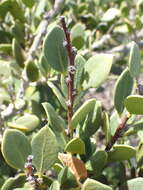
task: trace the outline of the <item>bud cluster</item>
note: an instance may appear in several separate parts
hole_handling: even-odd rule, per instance
[[[32,163],[33,159],[33,155],[29,155],[27,159],[27,162],[25,163],[25,167],[27,174],[27,182],[32,186],[34,190],[37,189],[39,189],[39,186],[40,188],[43,182],[43,179],[42,178],[38,178],[38,177],[34,175],[34,167]]]

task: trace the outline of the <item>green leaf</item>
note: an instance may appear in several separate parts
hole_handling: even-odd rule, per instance
[[[79,23],[76,24],[76,26],[75,24],[71,30],[71,35],[72,45],[76,47],[77,49],[81,49],[83,47],[84,43],[84,39],[85,33],[84,34],[85,26],[83,24]]]
[[[127,96],[130,95],[130,94],[132,90],[133,85],[133,81],[132,77],[131,77],[128,69],[126,69],[126,71],[125,69],[119,77],[115,85],[114,94],[114,103],[115,107],[119,114],[121,114],[123,112],[124,108],[124,101]]]
[[[34,62],[32,61],[28,61],[30,62],[26,63],[26,74],[28,78],[31,82],[34,82],[38,80],[39,78],[39,72],[38,68]]]
[[[143,115],[143,96],[137,95],[130,95],[132,96],[128,96],[125,100],[124,102],[125,106],[129,113],[133,114],[142,115]]]
[[[24,168],[24,166],[28,156],[29,155],[31,154],[31,147],[29,142],[27,138],[23,133],[18,130],[14,129],[7,129],[4,133],[2,144],[2,153],[6,161],[10,166],[14,168],[23,170]]]
[[[90,160],[86,163],[86,167],[89,171],[90,170],[94,172],[95,170],[96,176],[100,175],[104,167],[107,162],[107,156],[108,156],[106,152],[102,150],[96,152],[88,159]]]
[[[104,14],[101,20],[107,22],[109,22],[113,20],[117,17],[120,16],[120,12],[119,9],[115,8],[109,8]]]
[[[143,186],[143,178],[141,177],[136,177],[138,178],[128,180],[126,183],[127,184],[122,185],[120,189],[121,190],[142,190]]]
[[[80,123],[91,110],[93,110],[96,103],[96,99],[90,99],[86,101],[74,114],[71,121],[71,125],[74,130],[78,124],[79,123]]]
[[[15,177],[12,177],[7,179],[1,188],[1,190],[12,190],[16,188],[23,187],[24,184],[26,180],[26,178],[25,174],[19,174]]]
[[[132,77],[138,77],[141,71],[141,59],[140,50],[138,46],[135,42],[132,42],[130,51],[129,62],[129,70]]]
[[[10,4],[11,4],[9,0],[3,0],[5,1],[1,1],[0,4],[0,18],[4,19],[4,18],[9,10],[9,8]]]
[[[24,56],[20,45],[16,39],[13,39],[12,45],[13,55],[15,58],[18,65],[23,68],[24,66]]]
[[[73,138],[73,139],[69,141],[65,148],[65,151],[68,152],[72,153],[73,154],[85,154],[85,145],[83,141],[79,138],[77,137],[78,138]]]
[[[31,114],[27,115],[26,115],[19,118],[15,121],[13,122],[9,122],[8,125],[9,127],[14,128],[21,130],[25,132],[29,132],[34,130],[35,128],[39,126],[40,122],[38,117],[34,115],[29,115]]]
[[[86,60],[82,57],[84,56],[78,55],[75,57],[75,63],[76,71],[74,80],[75,84],[74,82],[75,90],[76,88],[79,92],[81,90],[83,79],[83,75],[84,67]]]
[[[87,180],[85,181],[81,190],[112,190],[112,188],[95,180],[88,178],[89,179],[85,179]]]
[[[56,86],[56,84],[55,86],[52,82],[48,81],[48,85],[52,90],[53,92],[56,96],[61,104],[65,110],[67,110],[67,106],[65,98],[63,96],[60,91]]]
[[[133,146],[125,145],[116,145],[113,147],[113,151],[112,149],[108,154],[108,161],[110,162],[119,161],[128,160],[136,155],[136,151],[135,148],[131,147]]]
[[[16,21],[14,24],[13,26],[12,24],[11,31],[11,32],[15,39],[20,43],[24,44],[25,40],[24,37],[25,39],[24,27],[20,22]]]
[[[117,128],[118,128],[120,120],[120,118],[117,111],[115,110],[112,114],[110,118],[110,126],[111,136],[114,136],[115,133]]]
[[[110,141],[111,139],[111,131],[109,121],[109,116],[108,115],[104,110],[103,115],[103,130],[105,134],[106,142],[107,145]]]
[[[14,18],[14,19],[18,19],[19,21],[23,23],[24,21],[25,23],[24,11],[21,7],[17,1],[18,0],[10,0],[11,4],[10,2],[10,9],[9,10]]]
[[[51,167],[53,166],[53,165],[56,161],[58,156],[58,152],[59,148],[58,143],[54,134],[51,129],[47,126],[45,126],[36,134],[32,140],[31,145],[32,143],[32,155],[34,156],[33,163],[37,170],[39,176],[40,176]]]
[[[60,185],[58,181],[54,181],[51,185],[49,189],[50,190],[60,190]]]
[[[102,123],[102,106],[100,101],[96,101],[96,103],[93,109],[92,108],[88,114],[87,114],[85,118],[84,123],[81,122],[79,132],[80,137],[83,139],[89,138],[90,137],[95,134],[95,133],[101,125]]]
[[[67,55],[66,50],[63,44],[64,40],[64,33],[62,29],[58,26],[56,26],[52,28],[47,35],[44,42],[44,55],[46,58],[48,62],[51,66],[54,69],[59,72],[64,73],[66,72],[67,68]]]
[[[113,61],[113,55],[109,54],[97,54],[89,59],[85,64],[84,69],[84,77],[83,86],[84,90],[90,88],[90,87],[94,87],[96,88],[100,86],[106,79],[110,71]]]
[[[22,1],[27,7],[32,8],[35,2],[34,0],[22,0]]]
[[[65,128],[65,124],[63,119],[59,116],[58,115],[50,103],[45,103],[47,102],[41,104],[43,105],[43,106],[47,115],[49,122],[50,123],[53,130],[53,131],[58,132],[63,132]]]
[[[43,54],[42,54],[38,63],[39,68],[43,76],[44,75],[46,78],[49,73],[50,75],[51,68],[47,61],[47,60]]]

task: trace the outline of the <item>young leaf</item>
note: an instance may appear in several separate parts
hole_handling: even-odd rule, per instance
[[[85,145],[83,141],[79,138],[73,138],[73,139],[69,141],[65,148],[65,151],[68,152],[72,153],[73,154],[85,154]]]
[[[124,102],[125,106],[129,113],[133,114],[142,115],[143,115],[143,96],[137,95],[130,95],[132,96],[128,96],[125,100]]]
[[[51,167],[53,166],[53,165],[56,161],[58,156],[58,152],[59,148],[58,143],[54,134],[51,129],[47,126],[45,126],[36,134],[32,140],[31,145],[32,143],[32,155],[34,156],[33,163],[37,170],[39,176],[40,176]]]
[[[65,125],[64,120],[60,118],[54,109],[51,104],[44,102],[46,103],[42,103],[43,106],[47,115],[49,122],[51,125],[52,128],[53,126],[53,131],[57,132],[61,132],[65,129]]]
[[[75,25],[74,26],[71,30],[71,34],[72,44],[74,46],[78,49],[81,49],[83,47],[84,43],[84,34],[85,36],[84,31],[85,29],[83,28],[85,28],[83,24],[79,23],[78,23]]]
[[[141,69],[141,58],[140,51],[138,45],[134,42],[132,42],[130,53],[129,60],[129,70],[132,77],[138,77],[140,73]]]
[[[4,133],[2,144],[2,153],[6,161],[10,166],[14,168],[23,170],[24,168],[24,166],[28,156],[29,155],[31,154],[31,147],[29,142],[27,138],[23,133],[18,130],[14,129],[7,129]]]
[[[9,127],[14,128],[27,132],[33,131],[40,123],[39,118],[37,116],[33,115],[32,115],[28,114],[30,115],[26,115],[19,118],[15,121],[13,122],[9,122],[8,125]]]
[[[112,188],[95,180],[88,178],[89,179],[85,179],[87,180],[85,181],[81,190],[112,190]]]
[[[112,149],[108,154],[108,160],[109,162],[120,161],[127,160],[135,156],[136,155],[136,151],[135,148],[131,147],[133,146],[125,145],[116,145],[113,147],[113,151]]]
[[[39,72],[38,68],[34,62],[32,61],[28,61],[30,62],[26,63],[26,74],[28,78],[31,82],[34,82],[38,80],[39,78]]]
[[[126,69],[126,71],[125,69],[119,77],[115,85],[114,96],[114,103],[115,107],[119,114],[121,114],[123,112],[124,108],[124,101],[127,96],[130,95],[130,94],[132,90],[133,85],[133,81],[132,77],[131,77],[128,69]]]
[[[26,178],[25,174],[19,174],[15,177],[12,177],[7,179],[1,188],[1,190],[14,190],[12,189],[23,187],[24,184],[26,180]]]
[[[74,114],[71,121],[71,125],[73,129],[76,128],[76,127],[78,124],[79,123],[83,120],[88,113],[93,110],[96,103],[96,99],[90,99],[86,101]]]
[[[47,35],[44,42],[44,55],[46,58],[48,62],[51,66],[54,69],[59,72],[64,73],[66,72],[67,68],[67,55],[66,50],[63,44],[64,40],[64,33],[62,29],[58,26],[56,26],[52,28]]]
[[[109,123],[110,126],[111,136],[114,136],[115,133],[117,128],[118,128],[119,123],[120,119],[120,118],[117,111],[115,110],[112,114],[110,118],[110,125]]]
[[[100,86],[106,79],[110,71],[113,61],[113,55],[109,54],[97,54],[89,59],[85,64],[84,69],[84,77],[83,86],[84,90],[90,88],[90,87],[94,87],[96,88]]]

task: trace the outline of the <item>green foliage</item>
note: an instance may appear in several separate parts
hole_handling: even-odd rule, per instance
[[[31,152],[31,147],[29,142],[26,136],[21,132],[15,129],[7,129],[4,134],[2,144],[2,153],[6,161],[10,166],[14,168],[23,170],[27,157]]]
[[[106,79],[110,71],[113,61],[113,57],[112,55],[104,54],[97,54],[89,59],[85,64],[84,69],[84,77],[83,88],[86,89],[92,87],[96,87],[96,88],[100,86]]]
[[[127,96],[131,94],[132,89],[133,85],[133,81],[132,77],[131,77],[128,69],[124,70],[122,74],[119,77],[116,83],[115,89],[114,92],[114,101],[115,107],[119,114],[121,114],[123,112],[124,108],[124,100]]]
[[[104,0],[57,0],[53,1],[41,0],[0,0],[0,7],[0,189],[5,190],[30,190],[34,189],[43,190],[47,189],[54,190],[128,190],[142,190],[143,162],[143,121],[141,117],[143,113],[142,97],[143,93],[142,73],[142,25],[143,0],[134,1]],[[61,14],[67,18],[59,18]]]
[[[59,26],[54,26],[49,32],[45,38],[44,45],[44,54],[47,60],[51,67],[57,71],[62,72],[60,73],[64,73],[66,72],[67,64],[67,56],[65,48],[63,42],[64,44],[64,34],[62,30]]]
[[[125,105],[128,111],[132,114],[141,114],[142,116],[143,112],[143,106],[142,108],[143,102],[143,97],[138,95],[130,95],[132,96],[128,96],[125,100]]]
[[[58,146],[59,147],[54,134],[48,126],[45,126],[34,136],[31,143],[32,147],[32,153],[34,157],[33,162],[37,170],[39,176],[41,176],[43,173],[44,172],[54,164],[57,159],[58,150]]]

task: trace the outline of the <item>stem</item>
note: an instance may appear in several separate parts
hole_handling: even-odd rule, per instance
[[[73,48],[71,44],[70,33],[68,29],[65,21],[65,17],[62,16],[61,18],[61,22],[63,30],[65,34],[65,42],[66,42],[65,46],[67,50],[68,60],[68,79],[67,83],[68,89],[68,133],[71,137],[72,139],[73,134],[73,130],[71,125],[71,121],[73,114],[73,107],[75,94],[74,91],[75,93],[74,84],[74,79],[75,69],[74,65],[75,53]]]
[[[105,149],[106,152],[110,151],[110,150],[116,142],[122,135],[122,133],[124,129],[129,118],[130,117],[126,115],[126,116],[122,118],[121,122],[118,127],[114,135],[111,140],[107,145]]]

